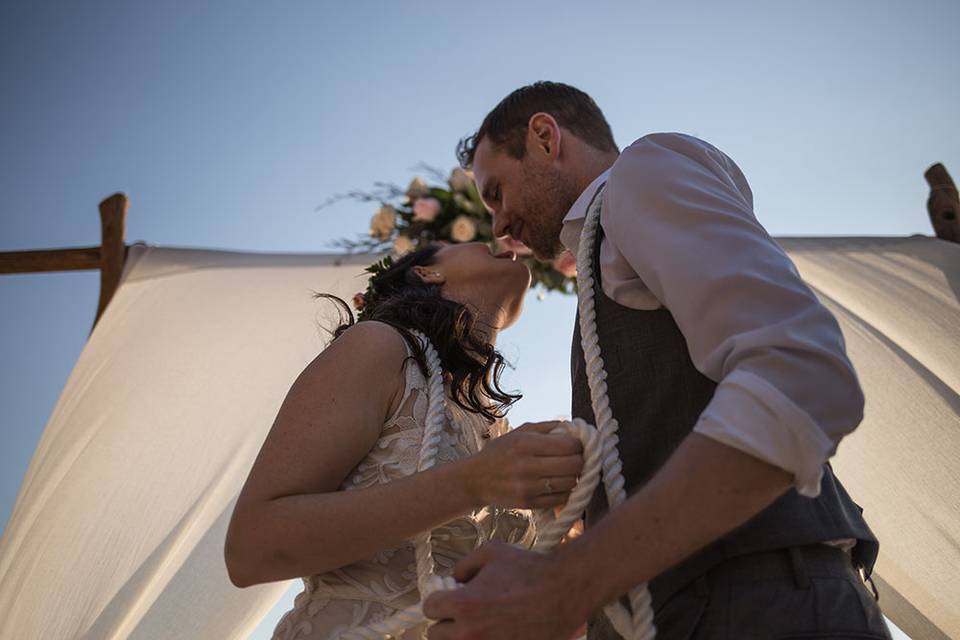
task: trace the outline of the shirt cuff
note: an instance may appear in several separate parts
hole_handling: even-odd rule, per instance
[[[732,447],[793,473],[795,487],[802,496],[815,497],[819,495],[824,464],[836,449],[837,444],[824,433],[808,414],[760,376],[741,369],[735,369],[716,386],[713,398],[701,415],[693,431]]]

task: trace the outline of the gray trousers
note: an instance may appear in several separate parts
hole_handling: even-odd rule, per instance
[[[861,579],[846,552],[824,545],[811,545],[733,558],[726,561],[656,604],[654,621],[658,640],[819,640],[826,639],[891,640],[876,599]],[[621,640],[619,636],[602,613],[588,623],[588,640]]]

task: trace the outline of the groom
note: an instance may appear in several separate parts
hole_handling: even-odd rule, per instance
[[[628,500],[609,513],[601,483],[586,511],[586,533],[546,556],[491,542],[459,562],[453,577],[467,585],[458,590],[433,594],[424,602],[424,614],[439,621],[428,631],[430,640],[566,640],[587,619],[589,640],[619,638],[601,609],[639,583],[649,582],[659,639],[712,638],[890,638],[877,604],[860,575],[869,576],[878,551],[877,540],[828,464],[841,439],[862,420],[863,396],[836,320],[801,280],[790,260],[754,217],[751,191],[742,172],[728,156],[703,140],[679,133],[649,134],[620,152],[602,112],[588,95],[563,83],[539,82],[512,92],[489,113],[476,133],[462,141],[458,152],[463,167],[472,167],[482,198],[494,216],[495,234],[524,242],[542,259],[550,259],[565,247],[576,255],[586,211],[602,186],[600,228],[594,248],[596,319],[612,411],[619,424],[619,445]],[[571,358],[574,415],[595,424],[577,323]]]

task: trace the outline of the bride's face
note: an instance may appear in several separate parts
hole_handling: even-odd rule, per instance
[[[521,311],[525,294],[530,285],[531,275],[525,264],[517,259],[513,252],[507,251],[494,255],[488,245],[480,242],[444,245],[435,255],[435,263],[429,266],[417,268],[422,278],[441,284],[441,295],[495,315],[497,328],[502,329],[514,323]]]

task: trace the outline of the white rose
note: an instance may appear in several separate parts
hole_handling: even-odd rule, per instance
[[[413,201],[426,196],[429,194],[429,188],[426,182],[422,178],[418,176],[411,181],[406,192],[406,196],[412,201]]]
[[[474,239],[476,235],[476,225],[471,219],[464,215],[460,215],[454,220],[451,231],[451,238],[457,242],[468,242]]]
[[[381,240],[385,240],[389,238],[396,226],[396,209],[388,204],[379,209],[377,213],[371,218],[370,229],[370,235],[375,238]]]
[[[415,201],[413,205],[413,219],[418,221],[431,222],[437,217],[441,210],[441,202],[435,198],[430,197],[428,198],[421,198]]]
[[[470,185],[473,181],[473,177],[472,172],[469,172],[459,167],[452,170],[449,180],[449,184],[454,191],[458,191],[465,192],[469,189]]]
[[[410,252],[414,249],[414,244],[411,239],[403,235],[398,235],[395,239],[393,245],[395,253],[400,256],[404,255]]]

